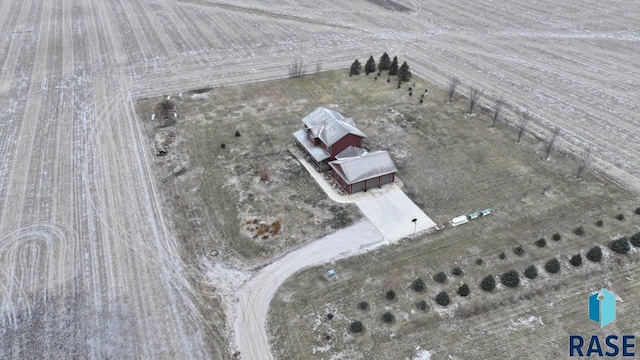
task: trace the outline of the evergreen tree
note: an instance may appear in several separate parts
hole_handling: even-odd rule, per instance
[[[421,278],[419,278],[413,281],[415,282],[412,283],[412,287],[416,292],[420,292],[424,291],[425,287],[426,286],[424,280]]]
[[[365,66],[365,74],[368,75],[376,71],[376,66],[375,61],[371,55]]]
[[[397,56],[394,56],[394,57],[389,68],[389,75],[397,75],[398,71],[398,61]]]
[[[405,60],[401,66],[398,72],[398,76],[400,81],[404,81],[405,82],[409,81],[412,76],[408,65]]]
[[[470,291],[470,289],[468,285],[467,284],[463,284],[458,288],[457,292],[460,296],[465,297],[469,295]]]
[[[350,70],[350,75],[359,75],[361,70],[361,63],[356,59],[352,64]]]
[[[557,273],[560,271],[560,265],[559,261],[555,258],[550,259],[545,265],[545,270],[550,273],[552,274],[556,274]]]
[[[524,272],[525,276],[529,279],[535,279],[538,275],[538,271],[535,265],[530,265],[530,266],[526,268]]]
[[[502,277],[501,278],[501,282],[506,286],[514,288],[518,286],[520,282],[520,280],[518,272],[514,270],[510,270],[510,271],[503,273]]]
[[[390,58],[386,52],[381,56],[378,66],[379,71],[385,70],[389,70],[390,68],[391,62]]]
[[[364,329],[363,323],[360,321],[353,321],[350,326],[350,330],[355,333],[359,333],[363,331]]]
[[[493,290],[495,287],[495,280],[492,275],[487,275],[481,282],[481,286],[482,290],[489,292],[493,291]]]
[[[597,262],[601,261],[602,257],[602,251],[600,247],[596,246],[594,247],[588,251],[586,255],[587,259],[593,262]]]
[[[619,254],[625,254],[629,252],[631,247],[630,246],[628,242],[626,237],[622,237],[611,241],[611,242],[609,246],[611,250],[612,250]]]
[[[436,297],[436,303],[437,303],[442,306],[446,307],[450,302],[450,298],[447,292],[445,291],[441,291]]]

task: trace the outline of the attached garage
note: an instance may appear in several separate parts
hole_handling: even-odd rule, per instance
[[[380,186],[390,183],[394,181],[394,175],[392,174],[388,174],[380,177]]]
[[[332,169],[332,175],[347,193],[351,194],[379,187],[394,182],[395,176],[397,169],[390,156],[387,151],[377,151],[373,152],[359,151],[353,151],[353,149],[347,149],[342,153],[336,156],[337,160],[328,162]]]
[[[374,188],[378,186],[378,178],[372,178],[374,179],[370,179],[366,180],[365,185],[365,189],[370,189]]]
[[[364,190],[364,182],[357,182],[359,183],[352,184],[351,187],[351,192],[350,192],[347,190],[348,193],[352,193],[359,192]]]

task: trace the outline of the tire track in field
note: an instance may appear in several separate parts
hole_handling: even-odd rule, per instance
[[[41,301],[47,301],[45,292],[42,300],[34,297],[44,284],[44,288],[52,288],[66,280],[68,266],[74,266],[76,261],[73,249],[78,241],[76,235],[68,225],[58,224],[42,224],[21,228],[7,234],[0,238],[0,276],[4,276],[5,281],[0,293],[2,300],[2,310],[0,317],[5,325],[12,325],[19,309],[24,309],[28,312],[34,302]]]

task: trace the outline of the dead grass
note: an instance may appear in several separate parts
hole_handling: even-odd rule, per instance
[[[247,261],[260,261],[350,222],[358,214],[351,208],[332,204],[285,149],[303,116],[322,104],[353,118],[367,136],[365,147],[390,150],[409,196],[440,224],[456,216],[490,207],[496,211],[491,216],[422,239],[331,264],[339,274],[339,281],[325,282],[322,268],[308,269],[287,282],[274,299],[270,326],[275,351],[282,358],[318,359],[340,354],[348,359],[404,359],[413,355],[417,344],[440,357],[453,356],[463,358],[563,357],[567,334],[585,329],[598,333],[583,313],[587,292],[606,285],[628,303],[638,302],[639,282],[634,280],[638,267],[638,254],[612,255],[605,246],[603,263],[593,264],[586,260],[580,268],[569,266],[567,258],[621,234],[637,232],[640,216],[633,214],[639,198],[597,174],[587,172],[577,181],[575,161],[555,153],[545,162],[543,142],[528,137],[516,146],[517,131],[501,123],[493,130],[490,119],[480,108],[474,116],[466,116],[467,103],[459,99],[446,105],[446,93],[417,78],[402,88],[365,76],[349,78],[343,70],[304,77],[218,89],[174,98],[180,111],[168,156],[156,161],[167,199],[171,200],[177,230],[192,254],[214,247]],[[499,287],[488,295],[479,289],[480,280],[488,274],[498,276],[511,268],[521,272],[532,263],[539,267],[539,278],[525,281],[516,290]],[[280,218],[282,228],[275,234],[266,230],[258,239],[245,232],[247,217]],[[618,320],[606,330],[630,333],[638,311],[621,305]],[[434,283],[432,276],[439,271],[450,273],[455,266],[463,270],[464,276],[449,276],[445,284]],[[545,274],[543,263],[556,256],[562,265],[559,275]],[[452,298],[447,308],[435,304],[434,297],[444,289]],[[170,170],[183,155],[189,170],[176,177]],[[409,286],[418,276],[426,279],[426,291],[417,294]],[[363,334],[351,334],[347,328],[352,320],[361,320],[365,326]],[[157,98],[139,104],[146,120]],[[429,88],[425,103],[407,95],[410,85],[416,95]],[[472,290],[465,299],[454,292],[465,282]],[[382,324],[381,315],[388,310],[396,316],[393,324]],[[259,164],[268,165],[269,181],[260,181]],[[388,288],[399,293],[393,303],[383,299]],[[431,309],[425,313],[417,308],[418,301],[425,299]],[[371,305],[367,311],[358,310],[357,303],[366,299]],[[547,247],[537,248],[534,241],[546,237]],[[520,257],[511,250],[521,244],[526,252]],[[582,225],[586,233],[581,237],[571,230]],[[550,241],[553,233],[561,233],[561,241]],[[325,317],[328,310],[336,316],[330,321]],[[606,225],[598,228],[595,221],[603,220]],[[625,222],[613,218],[624,213]],[[153,124],[148,125],[150,134],[156,130]]]
[[[429,96],[425,104],[409,97],[406,89],[396,90],[394,83],[374,82],[372,78],[339,76],[335,81],[336,102],[343,113],[354,118],[367,135],[366,147],[389,150],[396,162],[407,193],[439,224],[456,216],[491,207],[494,214],[413,242],[385,248],[373,253],[339,261],[331,265],[339,275],[338,282],[323,281],[324,268],[308,269],[287,281],[273,300],[270,321],[272,346],[281,358],[321,359],[339,355],[351,359],[404,359],[415,354],[415,345],[430,350],[440,358],[451,356],[468,359],[491,358],[564,358],[569,333],[602,333],[587,319],[584,305],[590,291],[606,286],[628,303],[636,303],[640,297],[639,283],[635,278],[640,260],[637,253],[622,256],[611,253],[603,246],[606,255],[602,263],[595,264],[585,260],[581,267],[572,267],[567,259],[579,252],[583,255],[594,245],[603,245],[619,234],[630,235],[640,228],[640,217],[632,212],[640,201],[637,196],[619,187],[599,174],[588,173],[577,181],[577,163],[568,156],[553,153],[549,161],[544,160],[544,144],[537,139],[525,138],[516,146],[517,130],[502,123],[492,130],[490,117],[479,109],[474,116],[465,115],[469,104],[459,99],[447,106],[445,92],[417,79],[413,91],[418,93],[428,86]],[[538,266],[539,278],[530,281],[521,275],[521,285],[514,289],[501,286],[498,276],[513,269],[521,273],[531,264]],[[639,311],[630,306],[619,306],[618,320],[607,332],[631,333]],[[481,279],[490,274],[496,276],[498,287],[491,293],[482,292],[479,287]],[[461,267],[464,276],[449,276],[445,284],[436,283],[431,277],[442,270],[449,275],[454,267]],[[546,274],[544,264],[555,256],[561,263],[560,274]],[[428,280],[425,292],[417,293],[409,287],[418,276]],[[444,289],[451,298],[451,305],[443,307],[435,303],[435,296]],[[347,326],[357,319],[365,324],[364,334],[351,334]],[[384,311],[391,311],[396,319],[392,325],[383,324],[381,318]],[[472,290],[466,299],[457,295],[456,291],[465,282]],[[399,295],[392,303],[384,299],[384,292],[393,288]],[[328,307],[334,309],[335,317],[331,322],[321,318]],[[417,308],[418,301],[425,299],[431,310],[425,313]],[[360,301],[369,301],[370,309],[364,312],[356,307]],[[536,247],[535,240],[547,238],[547,247]],[[511,251],[520,244],[525,252],[519,257]],[[581,225],[586,232],[580,237],[571,231]],[[550,241],[554,233],[561,234],[561,241]],[[625,222],[613,217],[620,213],[625,214]],[[594,224],[602,218],[607,226],[599,227]],[[307,81],[327,84],[311,76]],[[484,259],[482,265],[475,264],[478,258]],[[328,341],[324,333],[334,334]]]

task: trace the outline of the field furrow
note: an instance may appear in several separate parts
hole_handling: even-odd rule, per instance
[[[517,1],[395,0],[409,11],[393,11],[371,1],[248,0],[228,1],[188,0],[63,0],[59,1],[7,0],[0,2],[0,274],[0,358],[17,359],[39,356],[54,358],[227,358],[233,347],[213,291],[200,282],[200,258],[189,262],[182,259],[182,244],[176,239],[160,182],[152,176],[149,156],[153,146],[142,134],[141,121],[132,109],[137,98],[184,92],[195,89],[269,80],[288,76],[288,66],[299,57],[313,73],[318,62],[323,70],[346,68],[356,58],[363,62],[372,54],[377,61],[383,50],[408,61],[414,73],[445,87],[452,75],[463,80],[463,96],[469,86],[479,87],[486,95],[481,104],[490,107],[495,96],[507,99],[510,109],[504,113],[513,124],[519,121],[517,110],[526,109],[535,120],[530,131],[544,137],[555,124],[562,129],[562,148],[569,151],[592,147],[593,166],[630,188],[640,191],[640,122],[637,118],[640,75],[637,64],[640,34],[637,24],[640,6],[631,0],[608,3],[592,0],[557,3],[547,0]],[[479,190],[488,192],[505,184],[485,176]],[[517,191],[496,195],[496,201],[513,198]],[[526,185],[524,176],[513,178]],[[444,202],[445,194],[433,198]]]

